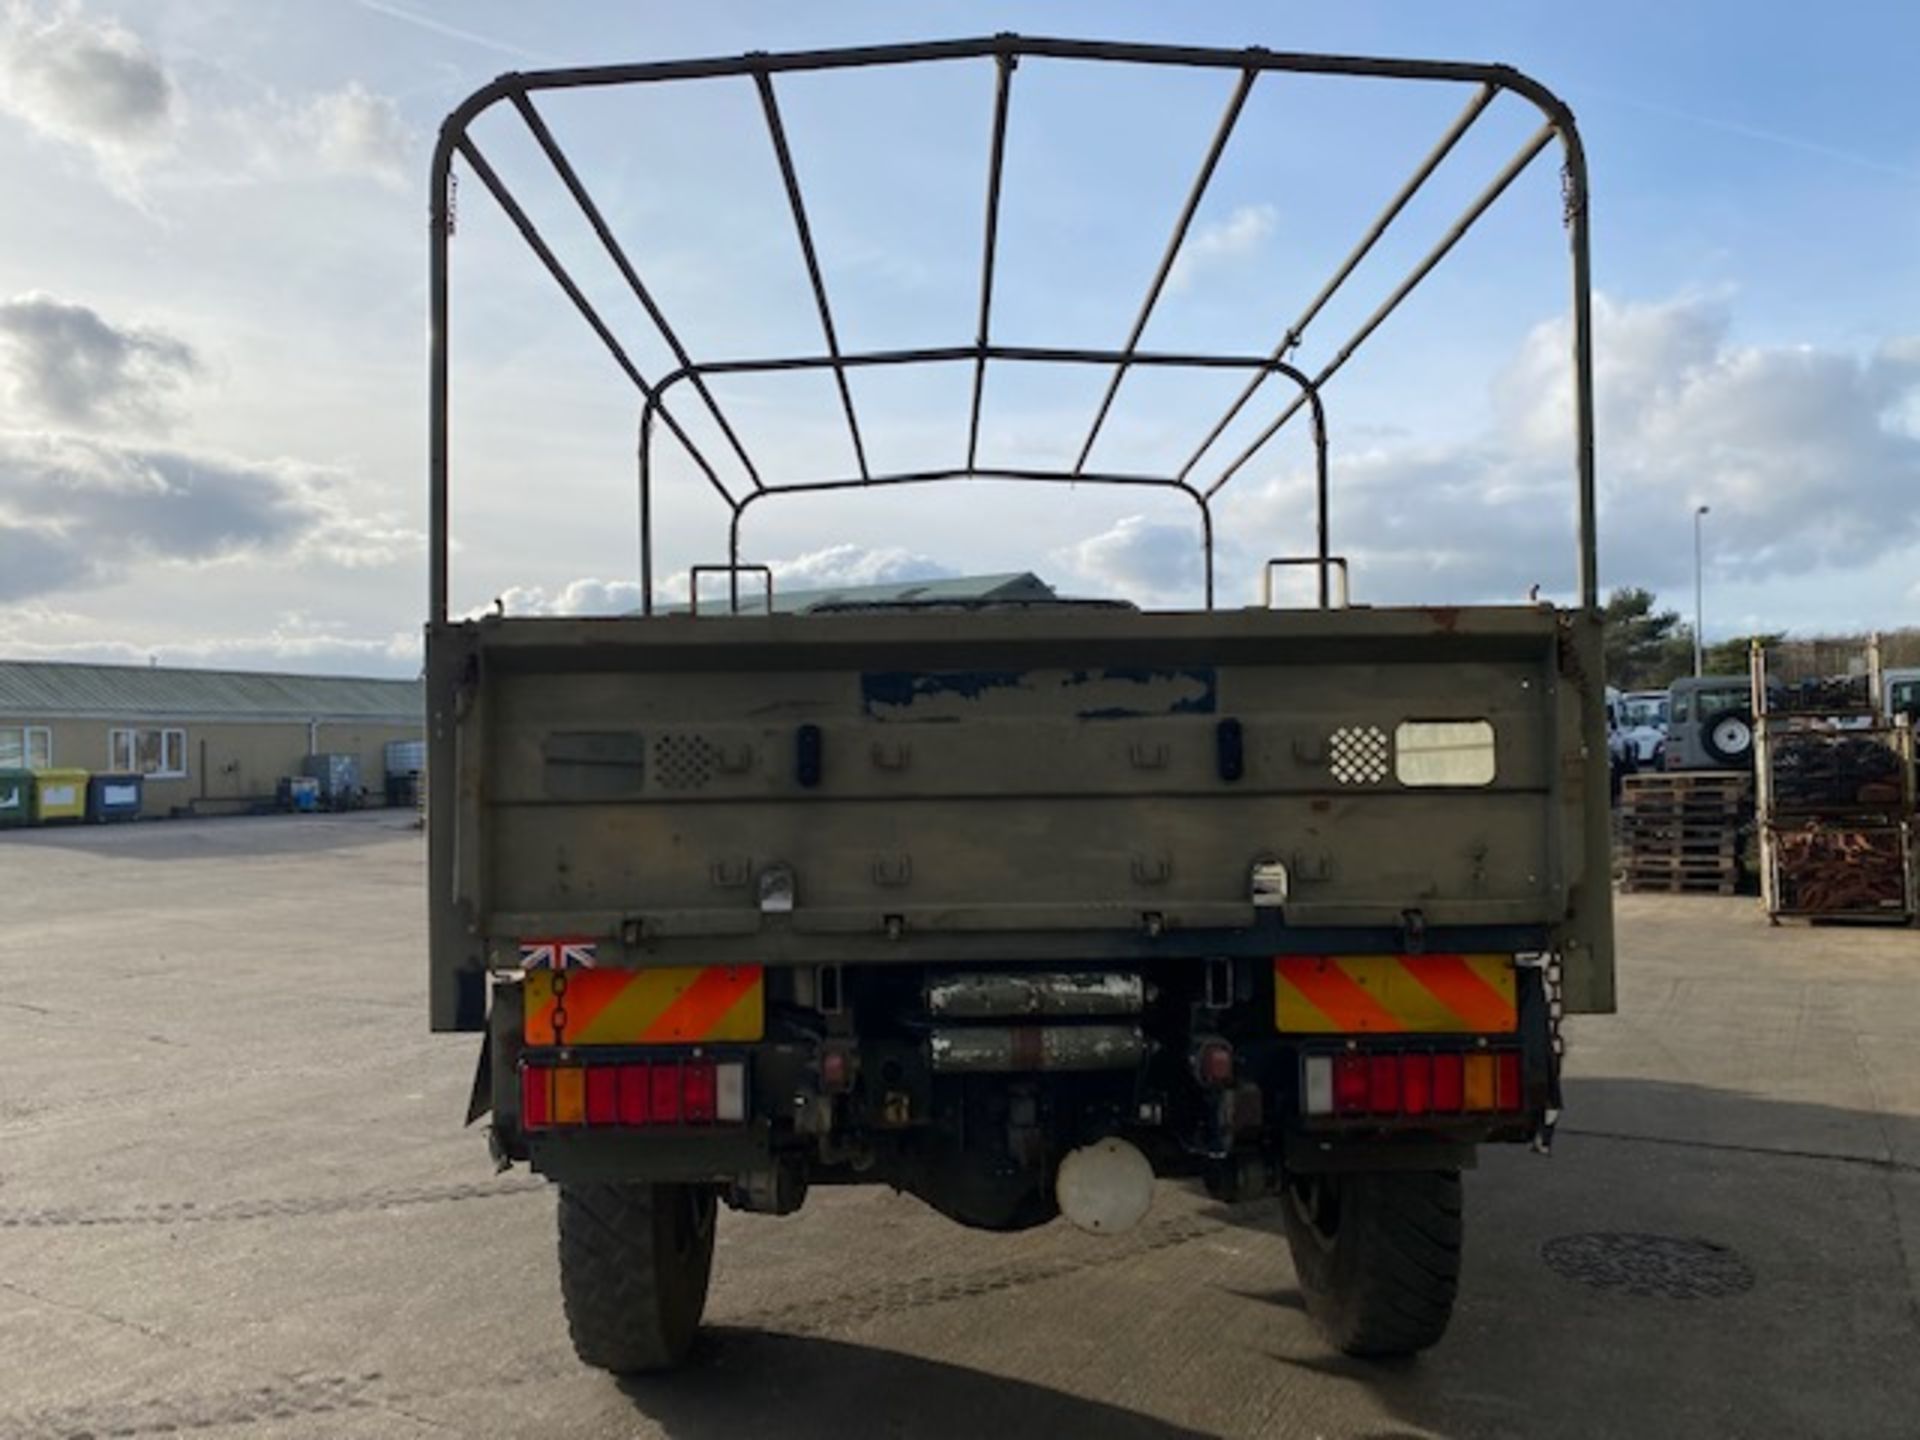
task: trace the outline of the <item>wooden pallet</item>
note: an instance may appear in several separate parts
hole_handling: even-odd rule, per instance
[[[1743,795],[1680,795],[1660,793],[1648,795],[1624,795],[1619,812],[1628,816],[1644,815],[1663,816],[1696,815],[1710,816],[1739,814],[1750,808],[1750,798]]]
[[[1648,834],[1624,836],[1619,848],[1622,854],[1630,856],[1661,856],[1709,858],[1719,856],[1732,857],[1738,853],[1738,837],[1731,832],[1714,832],[1701,835],[1682,835]]]
[[[1626,875],[1620,884],[1625,893],[1691,893],[1729,895],[1737,893],[1738,874],[1733,871],[1719,875],[1690,874],[1683,872],[1659,873],[1636,872]]]
[[[1623,780],[1624,793],[1631,795],[1638,794],[1725,791],[1745,792],[1751,785],[1751,775],[1740,771],[1648,771],[1625,776]]]
[[[1618,824],[1622,829],[1639,830],[1673,830],[1678,829],[1715,830],[1744,822],[1753,813],[1744,807],[1700,806],[1663,807],[1627,807],[1618,812]]]
[[[1664,842],[1630,843],[1618,860],[1624,890],[1631,892],[1735,894],[1742,874],[1732,832],[1705,840],[1691,839]]]
[[[1721,826],[1739,823],[1752,814],[1751,806],[1743,804],[1734,805],[1715,803],[1637,804],[1623,806],[1619,813],[1623,824],[1649,826],[1672,826],[1683,825],[1700,827]]]
[[[1740,834],[1752,814],[1752,777],[1744,773],[1719,771],[1655,772],[1625,777],[1619,814],[1616,865],[1626,892],[1736,894],[1741,879]]]
[[[1621,882],[1622,893],[1676,893],[1730,896],[1737,894],[1737,883],[1733,877],[1712,881],[1691,877],[1676,876],[1666,877],[1644,877],[1628,876]]]
[[[1626,868],[1630,871],[1683,872],[1713,874],[1735,871],[1739,868],[1737,857],[1731,854],[1699,855],[1666,855],[1635,853],[1628,860]]]

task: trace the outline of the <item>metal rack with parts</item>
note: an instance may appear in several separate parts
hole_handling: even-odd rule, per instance
[[[1911,923],[1920,911],[1920,879],[1915,873],[1916,807],[1914,734],[1909,718],[1886,713],[1878,639],[1870,637],[1860,674],[1783,685],[1769,673],[1766,649],[1756,641],[1749,652],[1755,737],[1755,776],[1762,896],[1770,918],[1856,919]]]

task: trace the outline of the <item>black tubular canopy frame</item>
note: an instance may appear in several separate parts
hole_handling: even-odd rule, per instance
[[[511,73],[474,92],[444,122],[433,157],[430,200],[430,618],[444,624],[449,604],[449,243],[453,230],[454,160],[460,157],[497,204],[639,394],[640,574],[644,614],[653,606],[652,453],[656,427],[664,424],[731,512],[728,571],[737,609],[741,526],[750,507],[771,496],[956,480],[1012,480],[1060,484],[1095,483],[1177,490],[1193,500],[1200,514],[1207,608],[1214,606],[1214,498],[1303,408],[1309,411],[1316,470],[1316,555],[1320,606],[1329,605],[1330,551],[1326,428],[1321,390],[1556,136],[1561,144],[1564,213],[1572,265],[1572,339],[1579,604],[1597,607],[1590,276],[1586,164],[1572,114],[1564,103],[1533,79],[1507,66],[997,35],[978,39]],[[1002,345],[990,338],[1004,155],[1014,72],[1021,56],[1226,71],[1236,80],[1123,345],[1111,350]],[[755,85],[820,323],[824,349],[816,354],[696,362],[668,320],[534,102],[545,92],[727,77],[748,77]],[[971,345],[849,352],[837,331],[776,89],[778,75],[965,60],[991,60],[994,77],[976,331]],[[1465,107],[1266,355],[1167,353],[1138,348],[1204,195],[1257,80],[1273,72],[1464,84],[1475,87]],[[1326,362],[1310,374],[1289,362],[1308,328],[1499,93],[1508,91],[1536,107],[1544,121],[1417,263]],[[501,102],[510,103],[678,365],[655,381],[646,377],[469,133],[475,119]],[[710,376],[830,370],[843,412],[858,473],[841,479],[768,484],[708,384]],[[983,467],[978,449],[986,370],[994,361],[1107,367],[1109,380],[1070,468]],[[972,387],[964,460],[942,468],[878,473],[871,467],[848,375],[860,368],[970,363]],[[1134,368],[1228,369],[1246,375],[1244,388],[1176,471],[1160,474],[1090,470],[1088,462],[1126,376]],[[1202,481],[1194,473],[1231,425],[1275,375],[1294,386],[1294,397],[1216,474]],[[744,492],[731,488],[667,404],[670,391],[684,383],[709,413],[747,478]]]

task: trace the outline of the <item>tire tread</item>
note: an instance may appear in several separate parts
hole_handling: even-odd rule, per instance
[[[703,1310],[712,1255],[712,1226],[688,1256],[673,1253],[674,1206],[687,1202],[679,1187],[607,1182],[561,1185],[558,1209],[558,1243],[563,1304],[573,1348],[582,1363],[624,1375],[671,1368],[684,1361]]]
[[[1444,1335],[1457,1297],[1462,1245],[1461,1192],[1457,1171],[1365,1173],[1342,1177],[1340,1228],[1330,1248],[1290,1211],[1287,1230],[1308,1312],[1337,1348],[1350,1355],[1368,1357],[1403,1355],[1430,1347]]]

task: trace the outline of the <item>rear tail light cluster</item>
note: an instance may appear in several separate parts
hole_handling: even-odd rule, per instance
[[[1303,1060],[1303,1108],[1309,1116],[1397,1117],[1521,1112],[1526,1107],[1521,1057],[1516,1050],[1484,1052],[1411,1052],[1310,1055]]]
[[[521,1117],[523,1127],[529,1130],[578,1127],[625,1128],[671,1127],[744,1122],[747,1117],[744,1063],[696,1059],[584,1065],[524,1064],[521,1073]]]

